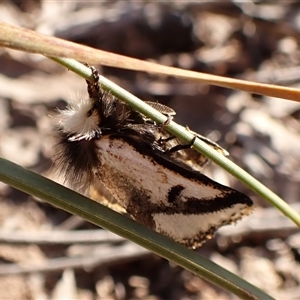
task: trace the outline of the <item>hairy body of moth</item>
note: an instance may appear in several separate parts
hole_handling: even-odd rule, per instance
[[[135,111],[123,102],[100,88],[98,82],[99,76],[96,70],[92,68],[95,79],[95,83],[88,82],[88,88],[89,98],[74,104],[69,104],[65,110],[60,111],[57,122],[59,140],[56,161],[60,172],[64,174],[69,186],[78,191],[88,193],[91,187],[104,187],[122,208],[137,221],[181,243],[193,248],[200,246],[207,239],[212,237],[216,230],[221,226],[235,222],[251,212],[253,208],[253,203],[247,196],[235,190],[217,183],[203,175],[200,171],[207,162],[207,158],[192,149],[185,149],[181,147],[180,142],[160,126],[143,115]],[[225,156],[227,152],[215,143],[203,137],[198,137]],[[171,115],[175,114],[174,110],[155,102],[152,106]]]

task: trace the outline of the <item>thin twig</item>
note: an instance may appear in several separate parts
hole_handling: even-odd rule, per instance
[[[116,243],[120,242],[125,241],[125,239],[108,231],[99,229],[101,230],[89,230],[67,231],[41,231],[35,232],[13,231],[8,231],[0,230],[0,242],[4,243],[19,244],[50,244],[54,245],[61,244],[74,244],[78,243],[82,244],[101,243]]]

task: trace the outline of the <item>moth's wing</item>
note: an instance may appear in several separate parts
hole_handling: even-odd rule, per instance
[[[145,140],[140,130],[137,134],[113,134],[103,137],[97,141],[100,162],[99,169],[96,173],[98,180],[102,182],[117,201],[131,216],[139,222],[177,241],[190,247],[195,248],[199,246],[213,235],[218,228],[224,225],[233,223],[251,212],[254,204],[247,196],[232,189],[217,183],[200,173],[195,171],[187,165],[174,160],[170,155],[164,153],[158,146],[157,150],[155,144],[149,144],[149,139]]]
[[[154,124],[146,124],[141,121],[141,114],[133,111],[128,122],[122,130],[125,135],[131,137],[133,136],[137,139],[142,136],[144,143],[146,143],[147,147],[151,148],[155,142],[155,140],[160,138],[160,133],[157,129],[158,127]],[[101,181],[94,177],[86,193],[91,199],[119,213],[128,214],[123,204],[114,197],[110,191]],[[105,153],[101,152],[99,156],[104,155],[105,157]],[[104,142],[101,139],[97,142],[99,143]],[[134,120],[134,123],[131,123],[131,120]]]
[[[89,188],[88,195],[91,199],[115,211],[122,214],[126,214],[127,213],[124,207],[119,204],[118,202],[111,194],[104,184],[98,180],[95,180],[90,186]]]

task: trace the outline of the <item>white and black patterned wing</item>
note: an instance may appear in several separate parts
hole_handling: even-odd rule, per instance
[[[193,248],[199,247],[203,242],[212,237],[217,229],[224,225],[233,223],[252,211],[253,203],[247,196],[237,191],[217,183],[200,173],[193,170],[186,165],[180,164],[167,155],[147,147],[147,143],[129,135],[125,136],[112,134],[104,137],[96,142],[100,154],[99,158],[100,166],[96,173],[97,178],[104,184],[122,207],[137,221],[181,243]]]

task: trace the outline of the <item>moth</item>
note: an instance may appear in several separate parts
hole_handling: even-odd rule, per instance
[[[207,158],[193,149],[189,149],[165,130],[164,126],[159,125],[135,110],[108,92],[103,90],[99,84],[99,73],[95,68],[91,67],[94,77],[94,82],[87,81],[88,97],[76,103],[69,103],[65,110],[60,110],[57,119],[57,132],[59,140],[57,147],[56,163],[61,173],[65,174],[65,178],[69,186],[82,193],[87,193],[91,187],[97,187],[104,188],[124,210],[128,214],[135,220],[180,243],[192,248],[196,248],[212,237],[219,227],[235,222],[251,212],[253,208],[253,203],[247,196],[235,190],[220,184],[202,174],[201,170],[207,162]],[[151,106],[172,117],[175,113],[172,109],[153,101]],[[198,136],[212,147],[227,156],[227,152],[215,143],[204,137]]]

